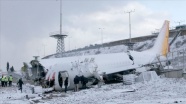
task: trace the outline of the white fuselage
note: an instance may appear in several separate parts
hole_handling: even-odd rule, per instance
[[[50,69],[46,76],[47,80],[49,76],[50,78],[48,79],[54,79],[54,77],[51,77],[53,74],[55,71],[55,87],[56,90],[61,90],[60,84],[58,80],[59,80],[59,72],[62,72],[61,76],[70,78],[69,79],[69,83],[68,88],[74,88],[74,85],[73,80],[76,75],[80,75],[79,76],[83,75],[86,77],[90,77],[95,76],[95,72],[97,73],[96,75],[99,75],[104,73],[107,74],[111,74],[128,70],[133,69],[137,69],[137,70],[141,68],[141,66],[149,64],[153,62],[157,57],[157,55],[161,55],[165,56],[167,54],[168,50],[169,25],[169,21],[165,20],[165,21],[161,29],[154,45],[151,49],[142,52],[138,52],[132,51],[128,54],[123,52],[121,53],[104,54],[94,55],[81,56],[69,57],[60,58],[48,59],[44,59],[40,62],[46,69]],[[132,56],[134,60],[134,65],[133,63],[129,58],[129,54]],[[63,79],[63,83],[64,85],[64,81]]]
[[[51,59],[44,59],[40,62],[46,69],[50,69],[49,70],[46,76],[46,79],[52,79],[53,74],[55,73],[55,89],[57,90],[61,90],[61,86],[59,84],[59,77],[58,79],[59,73],[66,73],[64,75],[62,88],[64,88],[64,81],[65,77],[68,77],[69,79],[68,83],[69,81],[68,88],[70,89],[74,88],[74,81],[73,83],[74,78],[77,74],[79,76],[83,75],[88,78],[89,77],[93,77],[94,75],[94,71],[97,71],[99,75],[100,74],[104,73],[109,74],[110,74],[136,68],[140,68],[141,66],[149,63],[153,61],[155,55],[148,51],[140,52],[130,51],[132,52],[130,52],[134,59],[134,65],[132,65],[132,62],[127,54],[127,53],[122,52],[122,53],[102,54],[96,55],[92,55],[72,57],[68,57]],[[89,83],[87,84],[91,84],[93,83]]]

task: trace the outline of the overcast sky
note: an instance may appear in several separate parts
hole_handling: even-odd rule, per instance
[[[186,15],[184,9],[186,1],[182,0],[140,0],[136,1],[128,0],[63,0],[62,3],[62,29],[63,33],[69,35],[65,40],[65,50],[73,49],[83,47],[90,44],[101,44],[101,32],[99,28],[104,28],[102,33],[103,37],[103,42],[125,39],[129,38],[129,16],[126,12],[132,10],[136,10],[131,15],[132,37],[144,36],[145,35],[150,35],[152,31],[161,28],[164,20],[170,20],[171,27],[179,24],[175,22],[185,21]],[[11,66],[13,65],[16,70],[20,70],[23,62],[29,62],[34,56],[38,55],[42,57],[56,52],[56,46],[57,42],[56,39],[48,37],[52,34],[59,32],[59,19],[60,21],[59,12],[60,4],[59,0],[0,0],[0,69],[6,70],[6,63],[9,62]],[[182,25],[186,22],[181,22]]]

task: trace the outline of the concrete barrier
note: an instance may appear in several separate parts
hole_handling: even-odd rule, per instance
[[[129,74],[127,75],[123,75],[123,84],[128,85],[134,84],[135,82],[135,75],[133,74]]]
[[[167,78],[182,78],[183,76],[183,69],[173,69],[169,70],[168,69],[161,71],[161,75],[163,75]],[[185,76],[186,76],[186,75],[185,74]]]
[[[183,73],[183,78],[186,79],[186,73]]]

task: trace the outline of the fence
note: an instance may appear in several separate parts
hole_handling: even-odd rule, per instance
[[[171,51],[173,52],[168,52],[168,53],[165,58],[167,59],[162,58],[164,59],[161,58],[165,56],[159,55],[161,56],[157,56],[157,59],[155,59],[160,61],[155,61],[155,63],[159,63],[162,62],[160,63],[166,62],[166,66],[168,64],[174,68],[171,69],[185,69],[186,67],[186,62],[185,64],[186,60],[186,47],[183,48],[178,50]],[[169,62],[171,63],[168,63]]]

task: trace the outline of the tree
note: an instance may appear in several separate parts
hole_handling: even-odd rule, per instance
[[[27,72],[28,71],[28,67],[27,63],[23,62],[23,67],[21,69],[22,72]]]
[[[28,72],[29,68],[28,70],[29,66],[28,67],[27,63],[23,62],[23,67],[21,68],[22,76],[23,76],[27,79],[29,79],[29,74]]]
[[[14,68],[13,65],[10,69],[11,72],[14,72]]]
[[[7,62],[7,72],[9,69],[9,62]]]

